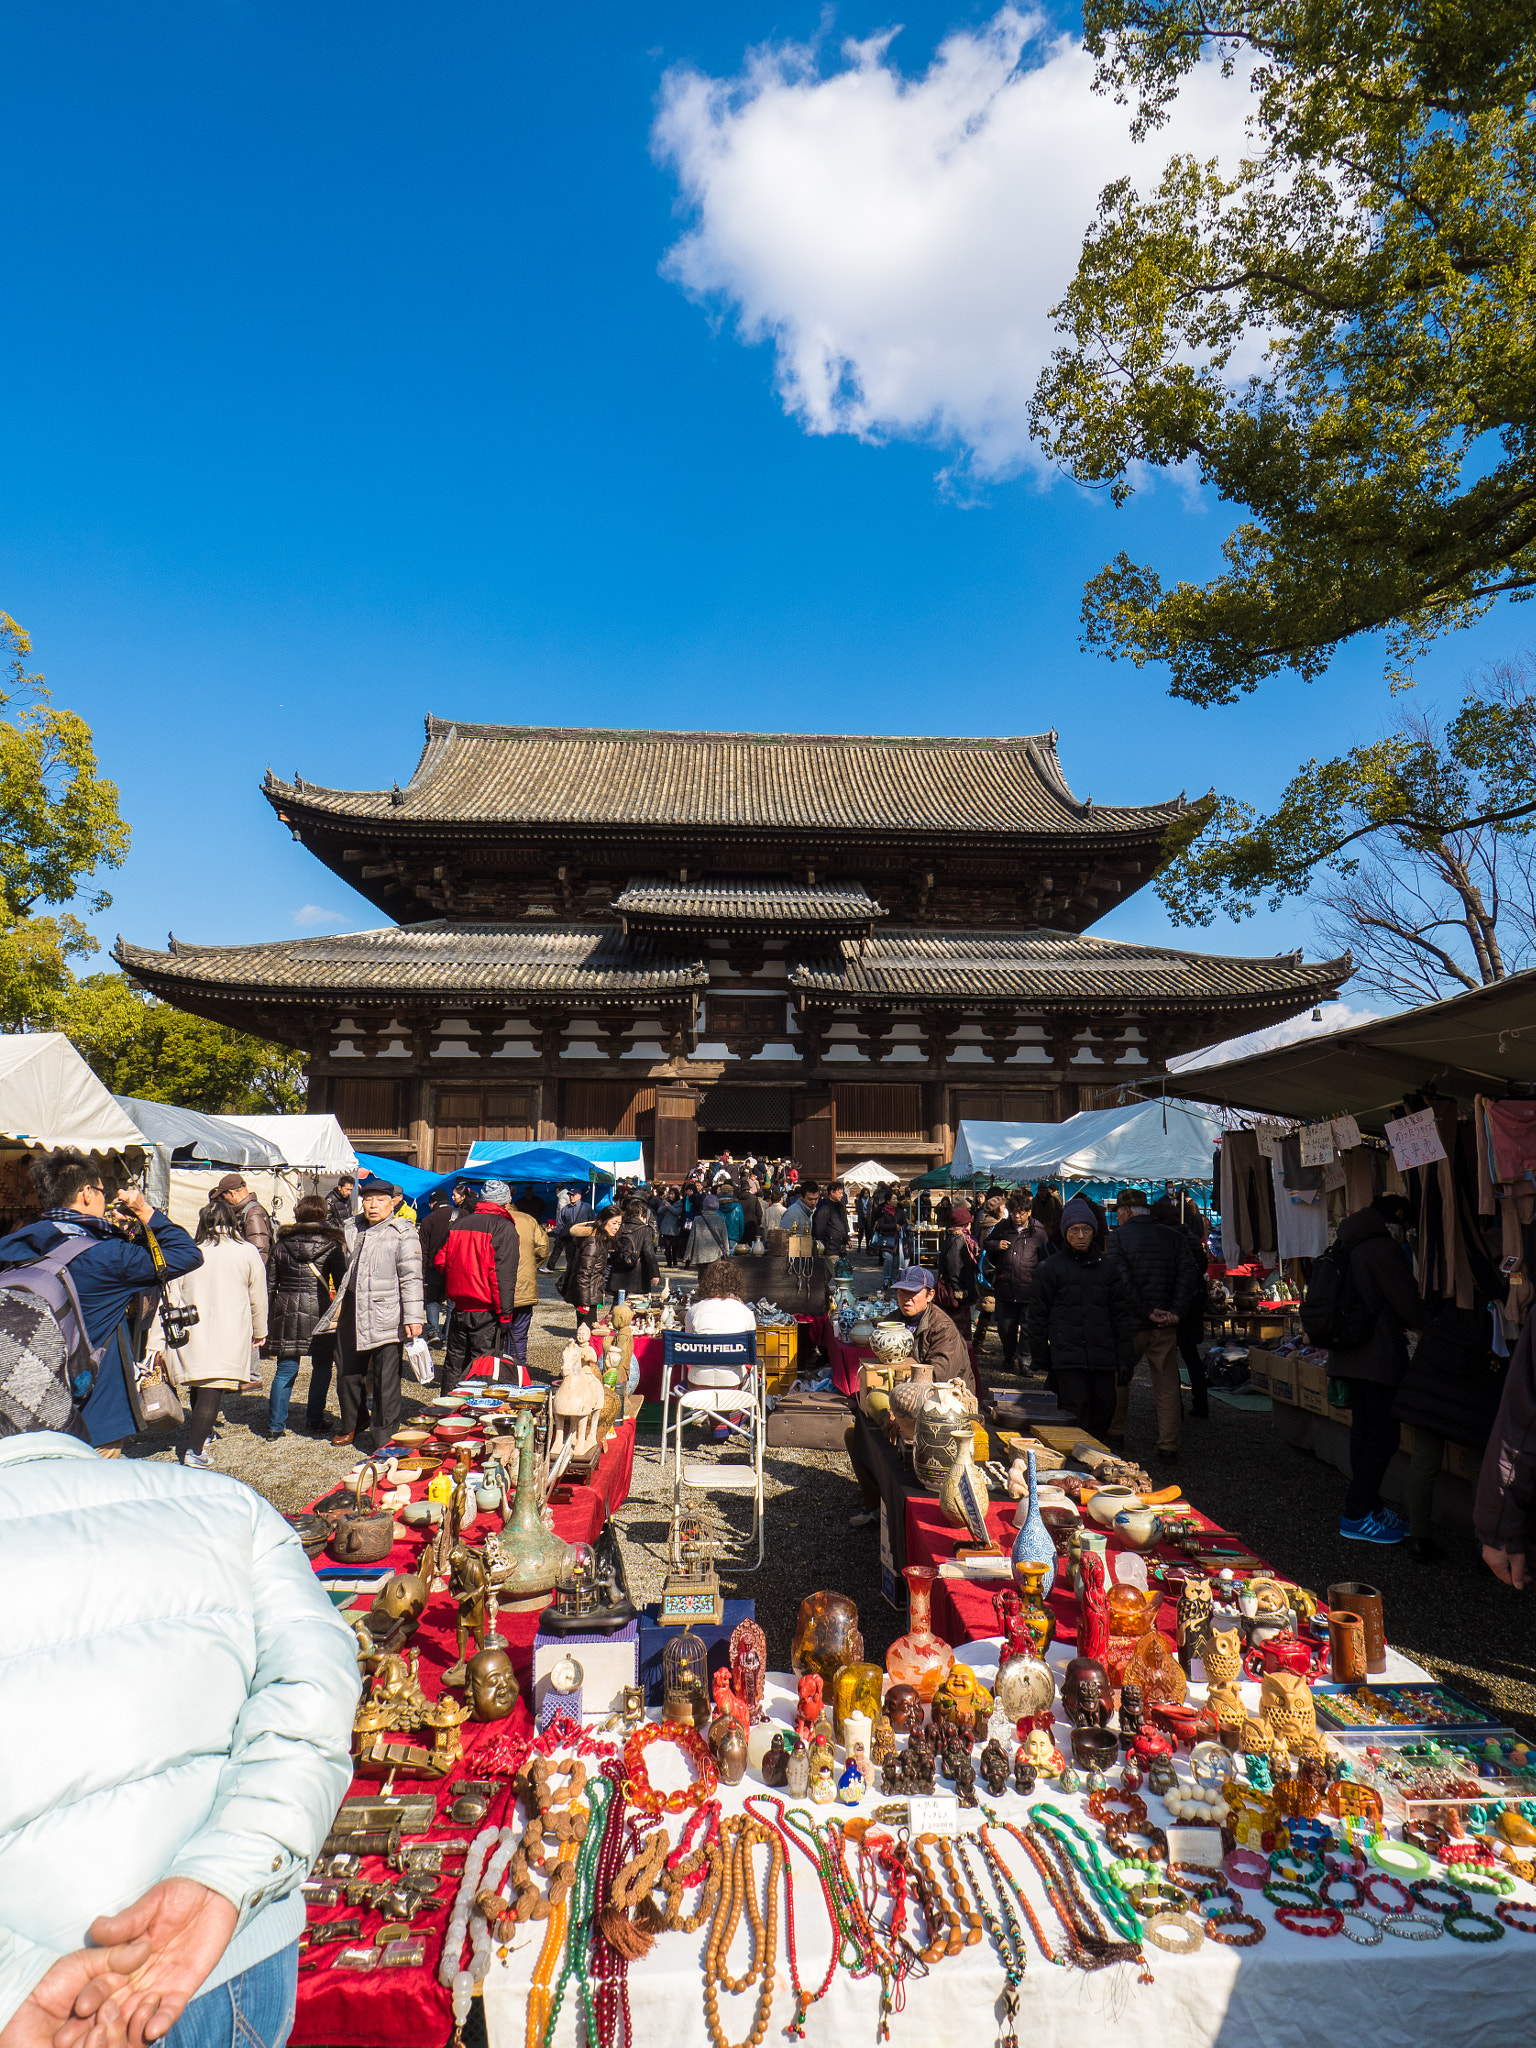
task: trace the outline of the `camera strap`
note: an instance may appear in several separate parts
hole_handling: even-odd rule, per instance
[[[150,1254],[155,1272],[155,1283],[163,1287],[170,1278],[167,1265],[155,1234],[148,1224],[142,1225],[146,1247]]]

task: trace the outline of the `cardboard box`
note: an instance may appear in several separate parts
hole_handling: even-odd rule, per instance
[[[1297,1405],[1309,1412],[1319,1415],[1326,1415],[1328,1411],[1327,1391],[1328,1373],[1326,1363],[1297,1359],[1294,1363]]]
[[[1443,1470],[1452,1475],[1475,1484],[1479,1477],[1483,1455],[1466,1446],[1446,1441],[1443,1456]]]
[[[1299,1405],[1294,1361],[1277,1355],[1272,1357],[1268,1375],[1269,1381],[1268,1391],[1272,1400],[1288,1405]]]
[[[1352,1424],[1352,1410],[1347,1407],[1340,1407],[1329,1403],[1326,1408],[1328,1418],[1337,1422],[1348,1429]]]

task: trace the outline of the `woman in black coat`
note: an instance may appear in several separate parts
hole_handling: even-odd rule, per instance
[[[296,1206],[294,1223],[280,1227],[274,1239],[269,1271],[268,1348],[277,1358],[269,1399],[268,1439],[279,1440],[286,1432],[290,1398],[303,1354],[311,1354],[311,1375],[306,1408],[306,1426],[311,1433],[327,1434],[326,1403],[334,1360],[335,1337],[311,1338],[314,1325],[330,1306],[347,1266],[344,1231],[328,1222],[326,1199],[315,1195],[303,1197]]]
[[[1098,1238],[1099,1213],[1085,1197],[1067,1203],[1061,1219],[1065,1247],[1038,1265],[1027,1318],[1033,1366],[1051,1373],[1063,1407],[1072,1411],[1090,1432],[1102,1440],[1114,1417],[1117,1385],[1130,1381],[1134,1363],[1135,1306],[1120,1266],[1107,1258]]]

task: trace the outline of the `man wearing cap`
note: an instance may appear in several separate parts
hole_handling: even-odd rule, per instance
[[[899,1309],[911,1332],[915,1361],[928,1366],[933,1382],[973,1377],[969,1352],[954,1321],[935,1300],[935,1275],[926,1268],[911,1266],[902,1271],[895,1282]],[[857,1530],[870,1528],[878,1522],[882,1494],[876,1476],[855,1453],[856,1423],[851,1420],[845,1432],[845,1443],[864,1507],[850,1519],[849,1528]]]
[[[511,1352],[511,1326],[515,1318],[520,1258],[519,1228],[510,1212],[511,1188],[505,1181],[491,1180],[484,1183],[475,1206],[456,1215],[435,1257],[453,1313],[440,1373],[443,1392],[452,1392],[470,1365],[480,1358],[504,1348]]]
[[[239,1210],[243,1237],[254,1246],[269,1272],[273,1232],[271,1218],[239,1173],[231,1173],[224,1176],[213,1190],[213,1194],[224,1199],[231,1207]]]

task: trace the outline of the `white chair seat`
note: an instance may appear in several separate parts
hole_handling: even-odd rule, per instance
[[[755,1564],[744,1569],[757,1569],[764,1559],[764,1511],[765,1379],[752,1351],[746,1353],[751,1362],[740,1385],[693,1387],[675,1376],[671,1359],[664,1369],[661,1462],[665,1473],[669,1433],[672,1437],[674,1495],[679,1487],[751,1495],[757,1552]],[[746,1462],[683,1461],[683,1428],[693,1418],[723,1422],[726,1434],[720,1448],[745,1450],[749,1455]],[[741,1356],[741,1338],[722,1337],[718,1341],[725,1355]],[[690,1335],[684,1341],[696,1356],[711,1340]]]

